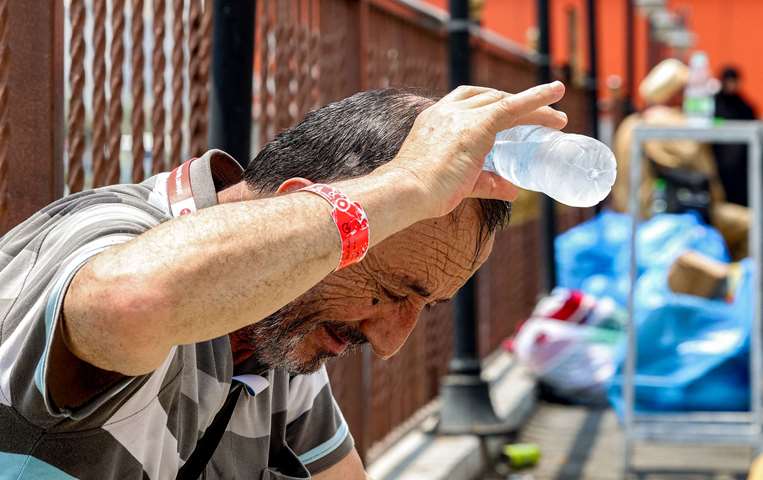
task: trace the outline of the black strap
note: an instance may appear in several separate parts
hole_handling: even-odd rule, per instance
[[[199,478],[213,455],[222,437],[231,418],[241,391],[243,384],[237,382],[232,386],[230,391],[222,408],[220,409],[211,423],[197,443],[195,448],[185,463],[180,469],[176,478],[178,480],[195,480]]]

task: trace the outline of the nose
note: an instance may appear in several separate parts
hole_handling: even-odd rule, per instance
[[[363,320],[360,325],[361,330],[368,340],[373,349],[375,354],[384,359],[391,357],[402,347],[415,326],[422,307],[409,303],[386,305],[375,318]]]

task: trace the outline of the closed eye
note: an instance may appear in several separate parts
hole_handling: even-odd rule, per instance
[[[396,302],[400,302],[406,300],[406,298],[408,297],[399,295],[391,291],[385,287],[381,285],[381,289],[384,294],[393,301]]]

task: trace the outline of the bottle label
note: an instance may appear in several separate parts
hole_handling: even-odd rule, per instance
[[[705,117],[709,118],[712,117],[714,108],[713,98],[709,96],[686,96],[683,105],[685,115],[693,117]]]

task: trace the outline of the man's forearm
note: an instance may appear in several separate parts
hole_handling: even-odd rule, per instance
[[[173,345],[191,343],[217,337],[258,321],[299,296],[332,271],[340,259],[340,241],[326,201],[311,193],[298,193],[259,200],[224,204],[167,222],[129,242],[98,255],[77,274],[66,297],[64,313],[67,342],[75,354],[98,367],[127,374],[144,373],[156,368]],[[336,184],[352,199],[360,202],[368,214],[371,245],[423,218],[421,208],[412,208],[421,197],[409,182],[391,172],[369,176]]]

